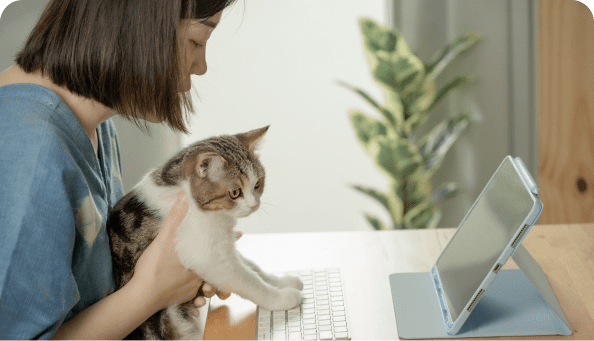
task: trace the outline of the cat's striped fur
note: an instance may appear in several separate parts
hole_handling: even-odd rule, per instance
[[[299,279],[292,277],[279,278],[262,272],[259,267],[239,254],[234,245],[235,239],[233,229],[238,218],[247,216],[258,209],[265,182],[265,171],[254,152],[255,146],[269,128],[265,127],[242,134],[221,136],[200,141],[184,149],[162,166],[148,173],[133,190],[122,198],[110,212],[107,224],[111,247],[117,290],[126,284],[132,277],[136,261],[156,236],[179,191],[185,191],[190,200],[190,209],[176,234],[176,251],[183,265],[190,269],[221,290],[236,293],[270,310],[286,310],[300,304],[302,283]],[[190,311],[192,303],[188,302],[158,312],[127,337],[133,339],[198,339],[203,332],[198,330]]]

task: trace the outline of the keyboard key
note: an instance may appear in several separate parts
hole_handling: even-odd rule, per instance
[[[320,320],[322,321],[318,321],[318,325],[320,326],[325,325],[331,325],[331,321],[329,320]]]
[[[328,309],[320,309],[322,310],[317,310],[317,314],[318,316],[323,315],[328,315],[330,314],[330,310]]]
[[[344,306],[344,301],[331,301],[331,303],[332,307],[337,306]]]
[[[332,311],[344,311],[345,309],[345,307],[343,306],[332,306]]]
[[[337,340],[350,340],[350,338],[347,332],[342,332],[340,333],[336,333],[335,336]]]
[[[335,311],[337,312],[332,312],[332,315],[333,317],[338,316],[343,316],[347,315],[345,313],[345,311]]]
[[[332,291],[330,294],[331,297],[341,297],[343,296],[343,292],[341,290],[339,291]]]
[[[304,323],[303,329],[306,334],[309,332],[312,333],[310,332],[316,333],[317,327],[315,323],[315,322],[313,323]]]
[[[300,325],[298,326],[289,326],[288,330],[290,334],[291,333],[294,333],[299,332],[300,334],[301,330],[301,326]]]
[[[337,322],[333,322],[334,327],[346,326],[346,324],[347,326],[346,321],[335,321]]]
[[[314,327],[316,323],[316,319],[315,318],[312,318],[308,319],[303,319],[303,321],[302,321],[304,325],[314,325]]]
[[[302,336],[300,332],[298,333],[289,333],[289,335],[288,339],[291,340],[301,340],[302,338]]]
[[[331,331],[320,331],[319,336],[320,340],[331,340],[333,339],[333,335]]]
[[[346,316],[333,316],[333,321],[346,321]]]
[[[343,332],[347,332],[347,328],[345,327],[335,327],[334,330],[335,333]]]
[[[287,341],[286,335],[284,334],[272,334],[272,341]]]

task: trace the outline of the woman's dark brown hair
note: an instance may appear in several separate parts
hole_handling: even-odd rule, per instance
[[[179,33],[180,19],[205,19],[211,17],[231,4],[235,0],[50,0],[39,21],[32,31],[24,47],[16,57],[16,63],[27,73],[39,71],[60,86],[64,86],[73,93],[96,100],[124,117],[139,123],[138,119],[151,115],[168,124],[175,130],[187,133],[186,122],[183,112],[184,107],[187,114],[192,111],[192,104],[188,95],[178,92],[181,86]]]

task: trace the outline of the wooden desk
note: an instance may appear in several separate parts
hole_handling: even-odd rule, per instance
[[[398,339],[388,276],[398,272],[428,272],[455,231],[452,229],[354,232],[333,232],[245,235],[237,242],[238,250],[268,271],[285,271],[314,268],[341,267],[352,339]],[[574,333],[570,337],[556,336],[545,336],[538,339],[594,339],[594,224],[574,225],[539,225],[532,228],[523,244],[544,270]],[[212,299],[205,331],[205,339],[255,339],[255,313],[256,307],[253,303],[234,295],[226,301]],[[503,269],[513,269],[517,267],[510,258]]]

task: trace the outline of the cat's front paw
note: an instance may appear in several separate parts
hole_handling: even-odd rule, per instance
[[[296,289],[292,288],[283,288],[278,291],[279,294],[277,298],[269,301],[268,304],[263,304],[264,308],[274,311],[279,311],[286,310],[294,308],[300,304],[302,299],[301,292]]]
[[[303,283],[298,277],[290,276],[285,276],[280,278],[279,279],[279,287],[284,288],[294,288],[298,290],[302,290],[303,288]]]

